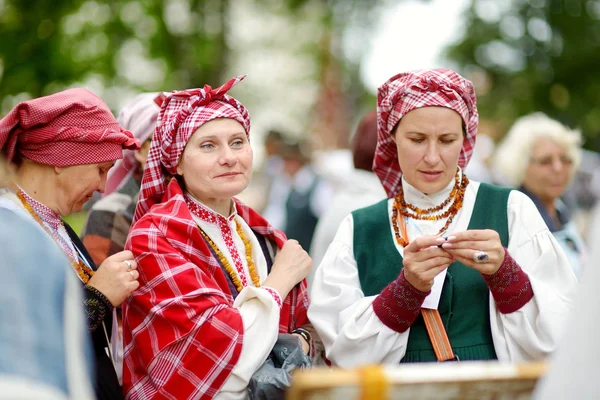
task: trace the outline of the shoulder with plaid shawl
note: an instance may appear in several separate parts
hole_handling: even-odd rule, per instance
[[[151,398],[160,392],[165,392],[176,398],[189,398],[200,393],[209,397],[215,396],[229,376],[240,356],[243,339],[243,324],[239,312],[233,306],[233,298],[228,288],[227,279],[199,233],[185,202],[182,190],[174,179],[169,185],[161,203],[156,205],[137,222],[130,232],[127,246],[134,254],[139,265],[140,287],[124,305],[124,360],[123,383],[125,391],[131,399]],[[293,290],[284,301],[280,318],[279,332],[287,332],[307,322],[308,297],[305,280]],[[286,237],[273,228],[257,213],[236,200],[238,212],[255,232],[264,236],[281,246]]]

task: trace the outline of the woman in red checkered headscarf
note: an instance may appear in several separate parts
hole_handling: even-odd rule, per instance
[[[213,398],[218,395],[244,399],[250,378],[266,360],[280,333],[294,333],[299,337],[306,351],[310,350],[310,334],[301,327],[307,323],[306,310],[308,306],[305,278],[312,262],[296,241],[286,241],[285,235],[272,227],[261,216],[234,197],[247,188],[252,172],[252,150],[249,143],[250,120],[246,107],[226,93],[246,76],[239,76],[214,89],[207,85],[200,89],[191,89],[168,94],[162,104],[142,181],[141,191],[127,245],[139,262],[141,288],[124,305],[124,358],[123,385],[128,399],[172,398],[181,399]]]
[[[124,149],[134,150],[139,148],[139,142],[131,133],[120,126],[108,108],[100,98],[85,89],[70,89],[51,95],[20,103],[0,121],[0,147],[7,160],[16,166],[16,176],[11,190],[0,190],[0,207],[19,213],[35,221],[56,243],[65,254],[84,286],[85,298],[84,308],[95,351],[96,395],[98,399],[122,399],[122,392],[112,363],[106,352],[109,345],[113,307],[119,306],[126,296],[138,287],[136,264],[130,251],[122,251],[108,258],[97,267],[84,246],[70,226],[62,221],[61,217],[81,210],[85,202],[91,198],[95,191],[104,192],[107,174],[116,161],[122,158]],[[40,266],[40,279],[43,279],[43,266]]]
[[[102,263],[107,257],[124,250],[125,245],[132,221],[140,189],[142,175],[148,154],[152,137],[164,95],[160,93],[142,93],[136,96],[121,109],[116,120],[125,128],[130,131],[140,142],[140,149],[123,151],[123,159],[116,162],[108,175],[104,192],[102,198],[94,203],[87,214],[80,236],[84,244],[94,261],[98,264]],[[113,358],[118,377],[121,379],[123,349],[121,308],[116,308],[113,317],[112,347]]]
[[[311,292],[312,300],[308,315],[324,344],[328,358],[334,363],[345,367],[374,363],[385,363],[496,359],[513,362],[544,359],[553,350],[570,306],[576,280],[560,247],[545,225],[534,204],[522,193],[468,180],[464,170],[474,149],[478,120],[475,93],[472,84],[454,71],[437,69],[400,73],[389,80],[378,89],[378,142],[373,167],[389,197],[380,203],[354,212],[343,221],[316,274]]]

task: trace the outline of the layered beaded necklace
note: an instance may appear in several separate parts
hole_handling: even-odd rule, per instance
[[[211,238],[199,227],[200,233],[211,248],[221,264],[227,272],[238,292],[241,292],[244,287],[248,286],[248,282],[241,262],[235,270],[229,261]],[[245,256],[251,281],[255,287],[260,287],[260,280],[255,264],[252,259],[253,247],[250,241],[245,235],[239,222],[234,219],[237,233],[243,242],[245,249]],[[192,200],[186,198],[188,206],[191,212],[203,220],[213,220],[212,215],[208,216],[206,210],[201,208]],[[232,239],[230,251],[234,260],[238,257],[238,252]],[[221,224],[227,224],[225,221]],[[230,231],[229,226],[226,229]],[[229,241],[226,239],[226,243]]]
[[[396,240],[399,245],[406,247],[409,242],[406,226],[406,218],[421,220],[435,221],[447,218],[446,222],[436,235],[440,235],[447,230],[457,213],[462,207],[466,188],[470,182],[464,173],[461,180],[458,168],[455,177],[455,183],[448,197],[444,202],[437,206],[426,209],[419,208],[405,201],[402,185],[400,185],[399,193],[395,196],[392,211],[392,223],[394,230]],[[440,214],[435,214],[442,210],[449,205],[450,205],[446,211]]]
[[[92,269],[81,260],[79,256],[73,254],[68,245],[58,232],[50,229],[31,204],[32,200],[28,201],[29,196],[21,189],[17,187],[15,191],[19,199],[25,208],[34,219],[53,239],[57,245],[67,256],[73,268],[77,273],[81,281],[86,285],[94,273]],[[59,220],[59,224],[64,228],[64,223]]]
[[[243,284],[240,279],[240,275],[236,273],[230,263],[217,246],[201,228],[200,232],[204,238],[209,244],[216,255],[220,262],[226,270],[235,286],[239,293],[248,283]],[[248,239],[244,234],[239,223],[235,220],[236,227],[236,231],[244,243],[245,247],[246,259],[251,279],[255,287],[260,287],[260,279],[256,271],[256,268],[251,256],[253,248],[252,245]]]

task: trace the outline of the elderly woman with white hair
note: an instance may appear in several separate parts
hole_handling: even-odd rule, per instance
[[[579,276],[585,253],[584,243],[569,215],[567,207],[560,199],[573,177],[581,160],[580,143],[580,132],[569,128],[539,112],[522,117],[515,122],[498,148],[493,161],[496,171],[501,174],[508,184],[517,187],[531,198],[551,231],[567,255],[575,273]]]

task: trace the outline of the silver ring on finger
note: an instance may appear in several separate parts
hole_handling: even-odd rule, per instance
[[[127,270],[129,273],[132,269],[132,265],[130,261],[129,260],[125,260],[124,262],[127,266]]]
[[[473,260],[477,263],[485,263],[489,261],[489,256],[486,252],[482,251],[476,251],[473,255]]]

